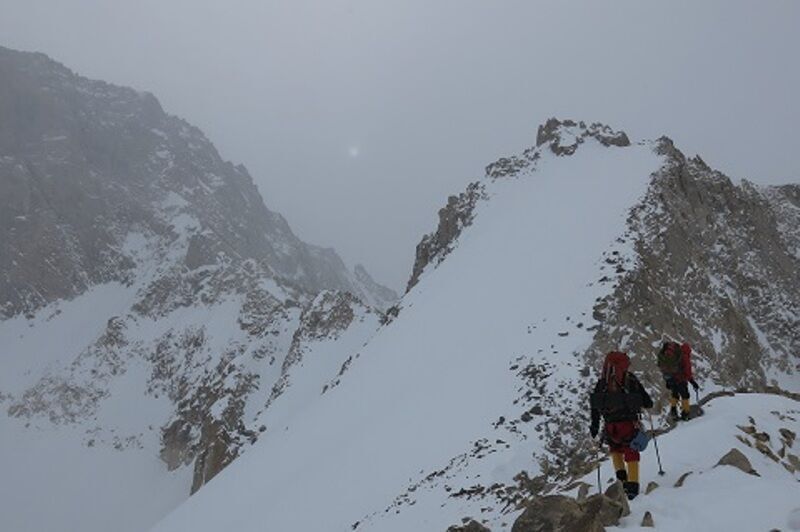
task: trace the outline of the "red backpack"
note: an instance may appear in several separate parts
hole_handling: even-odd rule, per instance
[[[642,397],[637,393],[630,393],[629,386],[630,380],[628,370],[630,366],[630,359],[626,353],[616,351],[612,351],[607,354],[603,365],[601,382],[605,385],[590,395],[590,406],[597,409],[608,419],[614,416],[635,414],[642,408]]]
[[[606,356],[603,366],[603,378],[608,386],[612,386],[623,387],[625,383],[628,370],[630,366],[630,359],[626,353],[615,351],[611,351]]]

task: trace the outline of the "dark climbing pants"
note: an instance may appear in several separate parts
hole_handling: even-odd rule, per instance
[[[690,394],[688,388],[688,382],[676,382],[673,380],[667,381],[667,387],[670,389],[673,399],[690,399]]]

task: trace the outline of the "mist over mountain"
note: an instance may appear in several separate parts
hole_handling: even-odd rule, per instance
[[[421,236],[402,297],[376,282],[362,265],[350,271],[335,251],[306,244],[296,236],[282,216],[268,209],[245,168],[222,160],[210,141],[190,123],[165,113],[153,95],[80,77],[44,55],[0,50],[0,454],[9,458],[0,479],[0,512],[10,530],[156,531],[269,530],[524,532],[541,529],[541,516],[582,523],[580,530],[637,527],[647,513],[665,530],[785,527],[796,511],[800,465],[797,448],[800,359],[800,185],[737,184],[697,156],[688,158],[670,138],[644,139],[604,124],[553,118],[538,126],[532,146],[484,166],[482,176],[442,202],[437,225]],[[654,427],[660,430],[668,474],[634,501],[587,495],[597,465],[611,478],[588,429],[587,401],[605,353],[616,348],[629,352],[635,372],[655,399]],[[665,337],[690,342],[706,415],[675,428],[667,422],[667,396],[655,355]],[[742,490],[723,511],[714,502],[704,514],[697,500],[724,498],[732,481]],[[657,477],[650,449],[643,454],[644,483]],[[747,501],[768,499],[768,511],[755,513]]]

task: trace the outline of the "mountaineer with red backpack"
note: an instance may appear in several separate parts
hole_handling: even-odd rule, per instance
[[[640,451],[644,450],[648,441],[648,437],[641,427],[639,419],[642,408],[651,408],[654,403],[638,379],[629,370],[630,360],[627,354],[619,351],[613,351],[606,354],[601,375],[590,397],[591,415],[591,423],[590,432],[593,438],[598,435],[601,415],[606,424],[601,439],[609,444],[609,450],[617,477],[622,483],[628,499],[634,499],[639,493],[639,469]]]
[[[688,388],[688,383],[697,391],[699,386],[693,377],[691,358],[691,346],[687,343],[679,344],[671,340],[663,343],[657,358],[659,368],[662,372],[667,389],[671,391],[670,404],[670,416],[673,421],[690,419],[690,396]],[[681,411],[678,415],[677,404],[680,399]]]

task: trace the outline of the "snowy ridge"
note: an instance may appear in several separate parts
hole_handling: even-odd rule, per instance
[[[481,507],[492,507],[484,516],[502,519],[500,503],[468,496],[472,484],[517,486],[516,475],[527,470],[531,479],[540,475],[553,451],[547,438],[557,429],[558,413],[577,408],[577,387],[582,384],[583,352],[592,341],[592,308],[595,298],[607,294],[612,287],[590,282],[604,251],[621,247],[616,238],[626,230],[626,209],[645,194],[649,175],[659,169],[660,159],[649,146],[608,148],[590,138],[570,158],[545,153],[530,178],[495,181],[486,186],[488,200],[476,203],[475,223],[462,233],[448,256],[434,269],[427,269],[402,300],[399,315],[375,335],[341,376],[338,385],[316,402],[283,433],[264,438],[155,529],[159,530],[210,529],[231,526],[244,530],[257,529],[266,516],[248,509],[259,503],[272,527],[290,530],[322,529],[337,530],[371,530],[442,529]],[[609,199],[603,222],[578,215],[589,210],[611,181],[619,194]],[[556,223],[575,237],[555,240],[549,228]],[[229,497],[237,485],[259,486],[258,490]],[[301,512],[298,503],[315,500],[315,512]],[[226,510],[210,515],[204,511],[212,501]],[[289,448],[301,459],[286,460]]]
[[[708,389],[774,384],[765,377],[772,366],[784,386],[797,382],[793,354],[782,365],[769,356],[752,368],[754,378],[742,380],[737,352],[728,359],[705,346],[717,333],[727,350],[752,334],[727,320],[711,325],[695,306],[676,305],[677,283],[685,279],[684,266],[677,272],[654,265],[664,242],[674,232],[707,213],[683,209],[693,187],[711,186],[738,197],[745,218],[732,218],[717,204],[705,208],[720,215],[715,233],[744,243],[707,250],[710,255],[736,253],[765,230],[751,221],[776,207],[761,197],[752,198],[698,160],[686,160],[666,139],[632,144],[610,128],[571,122],[547,128],[544,141],[518,158],[531,164],[501,163],[509,171],[487,171],[487,180],[470,185],[464,194],[451,198],[440,214],[440,227],[421,241],[410,287],[385,326],[343,366],[335,385],[288,425],[285,432],[263,438],[245,455],[154,529],[160,531],[234,529],[257,530],[263,525],[290,530],[444,530],[469,515],[496,530],[509,530],[527,499],[574,484],[590,467],[596,449],[586,436],[586,392],[595,377],[599,356],[611,345],[629,350],[649,389],[658,397],[660,384],[653,372],[653,354],[663,331],[698,344],[698,373]],[[764,274],[771,266],[750,256],[750,279],[790,288],[781,305],[797,305],[790,278]],[[738,311],[758,322],[761,310],[733,286],[727,300],[738,300]],[[646,306],[637,299],[650,290],[664,298],[650,315],[640,316]],[[768,241],[777,256],[784,257],[784,239]],[[794,315],[790,311],[773,325],[788,327]],[[783,341],[795,342],[796,336],[774,334]],[[658,217],[663,230],[653,232]],[[285,460],[293,452],[302,459]],[[313,500],[314,512],[304,509]]]

